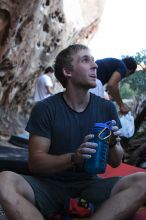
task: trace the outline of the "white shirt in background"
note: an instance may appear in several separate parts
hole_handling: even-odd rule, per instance
[[[96,79],[96,87],[89,90],[90,92],[94,94],[103,98],[104,98],[104,87],[100,80],[98,79]]]
[[[48,87],[53,87],[53,83],[51,79],[47,74],[45,74],[41,75],[41,76],[37,78],[35,86],[34,101],[39,101],[50,96],[51,95],[48,91]]]

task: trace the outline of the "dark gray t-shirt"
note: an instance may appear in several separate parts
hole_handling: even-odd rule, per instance
[[[111,120],[116,120],[118,125],[120,126],[120,122],[114,105],[112,102],[99,97],[91,93],[89,104],[83,112],[79,113],[70,108],[65,101],[61,92],[37,103],[33,109],[29,120],[26,129],[30,133],[51,139],[51,145],[48,154],[58,155],[73,152],[80,146],[83,141],[85,136],[89,134],[89,130],[93,125],[94,123],[110,121]],[[66,171],[59,174],[52,175],[52,178],[62,177],[64,179],[65,176],[69,179],[74,177],[81,178],[84,176],[89,176],[89,174],[82,172],[78,172]]]

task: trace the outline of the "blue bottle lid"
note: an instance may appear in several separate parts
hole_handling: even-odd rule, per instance
[[[107,128],[110,130],[111,130],[112,125],[112,121],[108,121],[104,123],[94,123],[94,127]]]

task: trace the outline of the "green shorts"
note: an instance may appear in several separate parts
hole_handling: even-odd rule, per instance
[[[106,200],[110,197],[110,194],[112,189],[115,184],[121,177],[115,177],[103,179],[98,177],[96,177],[92,179],[81,180],[69,182],[65,182],[53,180],[48,178],[36,178],[31,176],[27,176],[23,175],[25,179],[31,186],[34,191],[36,204],[37,207],[45,218],[50,214],[61,212],[64,216],[67,212],[68,207],[69,209],[69,202],[70,198],[83,198],[89,202],[93,204],[95,210]]]

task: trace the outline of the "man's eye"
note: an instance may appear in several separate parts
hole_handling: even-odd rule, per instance
[[[90,59],[86,58],[85,59],[84,57],[83,62],[90,62]]]
[[[86,58],[83,58],[82,62],[86,62],[86,63],[90,62],[94,62],[94,58],[84,57]]]

